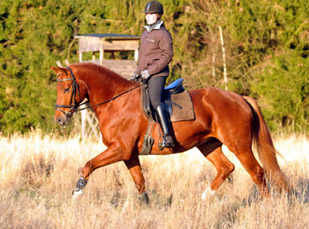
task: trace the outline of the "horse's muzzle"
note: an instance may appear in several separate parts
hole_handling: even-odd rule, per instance
[[[54,119],[56,123],[57,123],[61,126],[67,126],[69,123],[69,118],[66,116],[56,116]]]

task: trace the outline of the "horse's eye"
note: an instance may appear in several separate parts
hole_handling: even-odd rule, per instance
[[[66,88],[65,90],[64,88],[64,93],[68,93],[70,90],[70,88]]]

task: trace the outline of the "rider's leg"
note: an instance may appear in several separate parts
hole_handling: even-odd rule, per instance
[[[163,138],[162,147],[174,147],[174,144],[173,139],[170,132],[168,120],[164,104],[162,102],[164,87],[166,79],[166,77],[155,76],[150,78],[149,83],[149,92],[151,104],[153,108],[154,108],[157,114],[161,128],[163,132]]]
[[[166,113],[165,106],[162,102],[156,109],[156,111],[162,131],[163,131],[163,136],[162,147],[174,147],[175,145],[169,128],[169,124],[168,119]]]

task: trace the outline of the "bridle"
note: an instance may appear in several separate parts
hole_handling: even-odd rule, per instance
[[[62,82],[72,80],[72,89],[70,101],[70,105],[61,105],[57,104],[56,103],[55,108],[65,115],[66,117],[71,118],[75,112],[80,111],[91,108],[95,108],[99,106],[109,102],[133,90],[142,86],[139,83],[138,85],[127,90],[113,97],[112,98],[94,105],[78,109],[78,107],[87,103],[89,102],[87,101],[86,101],[82,103],[78,103],[76,99],[76,92],[77,94],[77,91],[80,98],[80,93],[79,86],[76,81],[76,79],[71,68],[70,67],[66,67],[70,72],[71,73],[71,77],[70,78],[62,79],[57,79],[57,82]],[[71,109],[67,112],[66,112],[60,108],[69,108]]]
[[[55,109],[59,110],[61,112],[69,118],[70,118],[74,115],[72,114],[77,111],[78,106],[82,105],[76,102],[76,95],[77,91],[80,98],[80,96],[79,85],[77,84],[76,79],[73,73],[71,68],[67,67],[71,74],[71,76],[70,78],[62,79],[57,79],[57,82],[62,82],[72,80],[72,90],[70,100],[70,104],[68,105],[61,105],[57,104],[55,105]],[[66,112],[60,108],[69,108],[71,109],[67,112]]]

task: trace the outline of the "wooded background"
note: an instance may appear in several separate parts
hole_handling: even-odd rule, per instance
[[[308,133],[309,57],[309,1],[297,0],[239,0],[235,1],[179,0],[160,0],[164,7],[163,19],[174,40],[174,56],[171,65],[170,81],[180,77],[184,78],[187,90],[214,86],[227,89],[243,95],[248,95],[257,99],[266,120],[272,131],[284,130]],[[56,76],[48,66],[55,65],[56,61],[68,59],[71,63],[78,62],[78,42],[73,38],[75,34],[94,33],[115,33],[141,35],[145,23],[143,10],[148,0],[72,0],[5,0],[0,3],[0,132],[8,134],[18,131],[23,133],[33,129],[40,129],[45,132],[54,131],[57,127],[53,120],[56,97]],[[225,74],[228,80],[226,85],[224,79]]]

